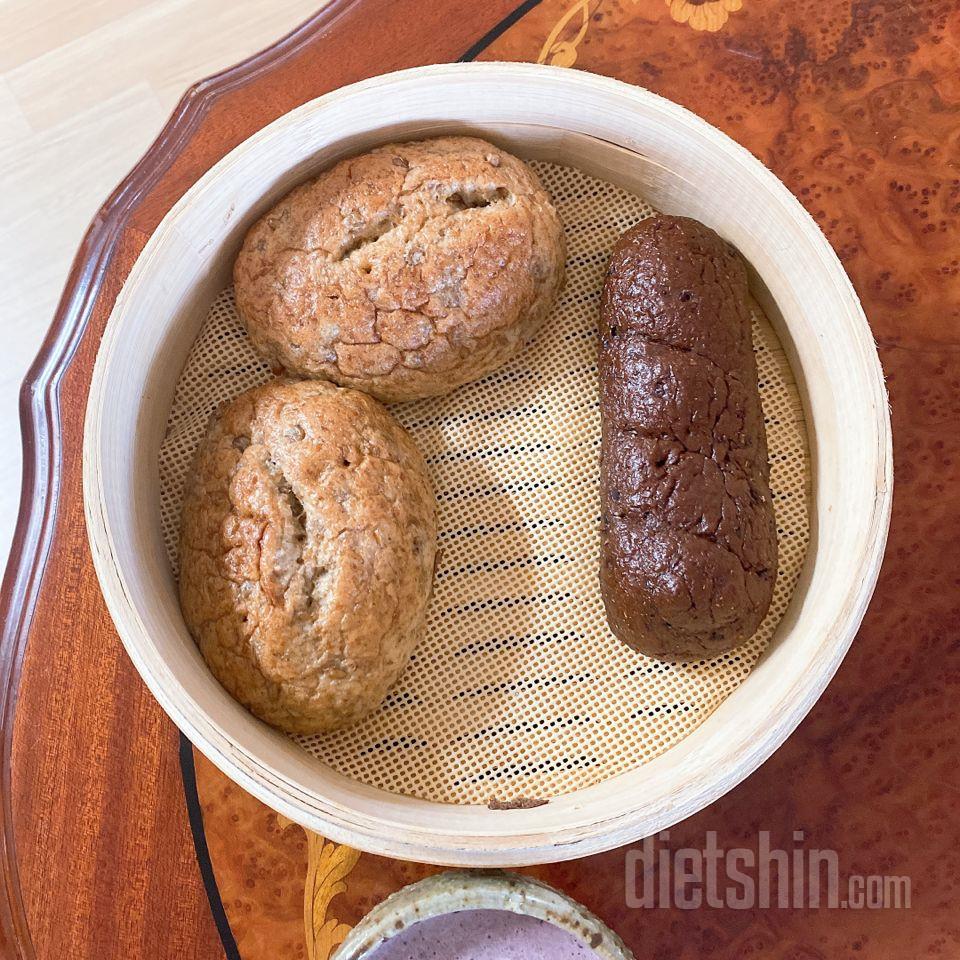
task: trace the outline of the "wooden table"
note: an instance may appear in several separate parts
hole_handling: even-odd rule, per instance
[[[960,253],[960,7],[952,0],[671,0],[435,0],[334,0],[312,20],[266,52],[190,89],[150,151],[102,208],[80,248],[51,331],[21,394],[26,492],[2,593],[2,797],[0,943],[5,956],[23,958],[326,958],[345,929],[388,892],[432,869],[359,854],[287,823],[228,781],[183,741],[144,688],[121,648],[99,593],[86,541],[80,483],[81,427],[92,366],[113,300],[149,234],[178,197],[225,152],[278,115],[338,86],[390,69],[460,59],[535,60],[617,76],[683,103],[747,146],[789,185],[825,230],[857,287],[879,345],[893,408],[897,492],[886,561],[861,633],[827,693],[787,744],[751,778],[711,807],[671,831],[671,846],[702,847],[706,830],[717,830],[719,846],[755,846],[758,830],[770,830],[772,843],[791,850],[793,831],[803,829],[810,845],[837,850],[844,873],[908,875],[913,880],[910,910],[639,910],[624,903],[624,850],[533,871],[583,902],[619,931],[640,958],[887,958],[960,956],[960,754],[957,729],[960,680]]]

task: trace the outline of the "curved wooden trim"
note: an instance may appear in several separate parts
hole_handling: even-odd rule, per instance
[[[19,405],[23,458],[21,497],[17,521],[0,594],[0,843],[0,946],[6,955],[19,960],[34,960],[35,955],[25,915],[19,882],[11,810],[11,761],[13,726],[21,666],[37,597],[53,535],[58,506],[62,458],[59,399],[59,384],[79,345],[130,214],[169,169],[217,100],[229,91],[278,66],[307,45],[361,0],[330,0],[322,10],[269,47],[234,66],[190,86],[150,148],[98,210],[79,247],[50,328],[21,386]]]

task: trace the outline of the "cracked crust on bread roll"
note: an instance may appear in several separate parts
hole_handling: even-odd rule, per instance
[[[399,676],[424,631],[436,553],[435,502],[425,463],[410,437],[380,404],[367,395],[320,381],[277,381],[249,390],[222,407],[213,418],[187,483],[182,515],[180,595],[184,619],[211,670],[228,692],[261,719],[289,733],[311,734],[351,724],[376,709]]]
[[[467,137],[446,137],[389,145],[338,163],[315,179],[293,190],[251,228],[234,265],[236,308],[259,352],[291,373],[361,389],[388,403],[445,394],[498,368],[532,339],[552,306],[564,280],[565,245],[561,220],[532,168],[487,141]]]
[[[769,609],[778,568],[777,530],[770,488],[766,441],[751,334],[751,301],[745,264],[735,249],[709,228],[691,219],[659,215],[642,221],[622,236],[614,248],[602,296],[600,327],[602,556],[601,586],[609,623],[616,636],[639,651],[666,661],[717,657],[753,635]]]

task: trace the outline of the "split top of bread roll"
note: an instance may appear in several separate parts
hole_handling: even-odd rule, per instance
[[[316,733],[353,723],[376,708],[400,674],[424,631],[436,550],[435,503],[424,460],[408,435],[381,405],[365,394],[317,381],[273,381],[239,395],[216,414],[200,447],[185,496],[182,519],[180,593],[183,616],[212,672],[231,695],[268,723],[293,734]]]

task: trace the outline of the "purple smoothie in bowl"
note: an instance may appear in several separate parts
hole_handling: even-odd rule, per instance
[[[369,960],[597,960],[597,954],[579,938],[553,923],[528,915],[493,909],[471,909],[442,914],[415,923],[373,949],[367,956]]]
[[[581,905],[560,892],[532,878],[502,872],[454,871],[433,876],[400,890],[377,906],[352,930],[334,956],[334,960],[633,960],[633,956],[614,933]]]

